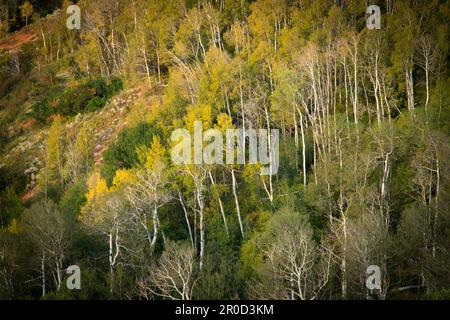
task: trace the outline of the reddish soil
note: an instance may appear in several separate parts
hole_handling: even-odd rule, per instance
[[[27,191],[22,197],[21,199],[22,203],[26,203],[30,201],[36,197],[39,193],[39,188],[36,187],[31,190]]]
[[[37,121],[34,119],[29,119],[23,123],[22,126],[23,129],[27,129],[33,126]]]
[[[0,39],[0,50],[6,50],[11,51],[15,50],[19,48],[24,44],[28,42],[32,41],[36,38],[36,34],[33,30],[29,29],[25,29],[27,30],[22,30],[6,37],[2,39]]]

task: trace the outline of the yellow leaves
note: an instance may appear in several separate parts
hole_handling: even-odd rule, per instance
[[[198,106],[189,106],[187,114],[184,118],[185,124],[187,128],[191,133],[194,132],[194,122],[201,121],[202,123],[203,130],[206,130],[212,127],[212,110],[211,106],[207,105],[200,105]]]
[[[21,11],[21,16],[27,20],[33,13],[34,10],[32,5],[29,1],[25,1],[25,3],[20,7]]]
[[[141,164],[146,170],[151,171],[158,171],[162,170],[165,166],[167,153],[165,148],[162,144],[158,136],[153,136],[152,144],[150,148],[144,147],[138,148],[137,151],[138,157]]]
[[[225,134],[227,129],[234,129],[235,127],[232,122],[232,119],[228,114],[222,113],[217,116],[217,122],[216,129],[220,130],[223,134]]]
[[[228,54],[213,46],[207,51],[203,68],[206,71],[202,73],[199,84],[198,101],[202,104],[211,105],[214,111],[220,109],[223,105],[225,95],[232,90],[236,69],[231,67]]]
[[[258,163],[254,164],[247,164],[244,168],[243,176],[245,181],[247,181],[248,183],[252,183],[258,178],[256,177],[260,177],[260,172],[262,167],[261,163]]]
[[[188,82],[186,76],[182,71],[175,68],[171,68],[169,74],[169,78],[166,93],[164,99],[164,105],[170,107],[174,108],[178,108],[179,106],[184,105],[184,101],[189,101],[190,96],[191,94]]]
[[[82,154],[83,156],[87,157],[90,150],[92,135],[91,133],[86,126],[82,126],[80,129],[78,134],[76,138],[75,146],[76,150]]]
[[[263,39],[267,37],[273,37],[276,32],[276,24],[281,22],[285,13],[284,10],[286,10],[285,6],[277,0],[264,0],[260,1],[256,1],[250,5],[251,13],[248,19],[250,32],[258,39]]]
[[[154,123],[158,121],[161,116],[163,109],[163,104],[161,103],[153,103],[149,109],[148,113],[146,115],[146,121],[150,123]],[[131,123],[137,124],[141,121],[142,117],[141,115],[141,117],[134,120],[130,117]],[[143,108],[139,108],[140,111]]]
[[[104,219],[105,214],[104,209],[106,196],[108,195],[109,191],[106,181],[102,178],[100,174],[96,172],[91,175],[87,181],[88,191],[86,195],[87,200],[86,204],[83,208],[80,217],[81,221],[87,225],[91,226],[92,225],[101,223]]]
[[[124,210],[120,206],[121,200],[118,200],[123,193],[125,187],[136,179],[135,171],[132,169],[129,170],[122,169],[117,170],[111,187],[109,188],[106,182],[98,172],[92,174],[87,181],[88,191],[86,195],[87,201],[81,212],[80,219],[83,223],[89,227],[105,223],[110,219],[115,210]]]
[[[21,226],[20,226],[15,218],[10,222],[10,224],[7,229],[8,232],[12,234],[19,234],[22,230]]]
[[[94,174],[90,176],[87,183],[88,189],[88,193],[86,194],[87,202],[89,203],[94,202],[98,199],[107,194],[109,190],[106,182],[101,176],[99,173],[94,173]]]
[[[247,41],[246,29],[244,24],[238,21],[236,21],[231,25],[230,30],[225,33],[224,36],[224,40],[225,40],[227,44],[234,46],[235,50],[238,51],[242,50],[245,46]]]
[[[206,54],[205,61],[207,65],[218,70],[216,73],[219,71],[223,71],[227,64],[229,60],[227,55],[218,48],[213,46],[208,49],[208,50]]]
[[[128,187],[142,182],[143,176],[146,182],[152,183],[160,179],[164,180],[163,178],[165,174],[166,151],[158,136],[154,136],[151,147],[150,148],[142,147],[137,150],[141,166],[136,168],[128,169],[120,169],[116,171],[112,182],[112,186],[108,187],[107,183],[100,173],[96,172],[91,175],[87,182],[88,191],[86,195],[87,201],[82,210],[81,219],[86,225],[90,226],[107,222],[111,215],[111,210],[124,210],[119,203],[125,203],[122,197],[126,194]]]
[[[174,47],[174,52],[178,53],[176,54],[182,57],[187,57],[189,54],[188,46],[184,42],[178,41],[176,41]]]
[[[47,144],[48,162],[52,165],[55,163],[59,161],[60,155],[60,141],[62,130],[61,123],[61,119],[59,115],[58,115],[56,116],[55,116],[54,120],[50,128],[49,133],[47,140]]]
[[[161,143],[160,139],[158,136],[154,136],[153,139],[152,143],[151,148],[147,157],[147,163],[153,166],[158,163],[160,163],[164,161],[166,155],[166,151],[164,147]]]
[[[121,190],[128,184],[132,183],[136,178],[134,171],[132,170],[118,169],[120,170],[117,170],[114,178],[113,179],[112,187],[111,189],[117,190]]]

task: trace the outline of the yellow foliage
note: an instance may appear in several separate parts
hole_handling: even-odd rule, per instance
[[[62,127],[61,120],[60,116],[56,116],[50,128],[47,140],[47,162],[46,167],[48,174],[48,178],[50,181],[55,179],[59,179],[61,174],[60,170],[62,162],[61,157],[61,137],[63,132]]]
[[[110,191],[105,180],[101,176],[99,173],[93,173],[89,178],[87,182],[88,189],[88,193],[86,195],[87,201],[86,205],[82,209],[80,219],[84,223],[89,226],[100,224],[104,220],[105,216],[105,204],[106,198]]]
[[[227,129],[233,129],[235,128],[232,122],[232,119],[228,114],[222,113],[218,115],[217,120],[217,124],[216,129],[220,130],[221,132],[225,134]]]
[[[163,167],[166,160],[166,151],[164,147],[161,143],[159,136],[153,136],[152,144],[150,148],[143,147],[138,149],[137,151],[141,164],[148,170],[152,171],[155,169],[159,169]]]
[[[207,105],[201,105],[197,106],[189,106],[187,114],[184,118],[185,124],[187,128],[190,132],[194,132],[194,122],[199,121],[201,121],[203,126],[203,130],[207,130],[207,129],[211,128],[212,122],[212,110],[211,106]]]
[[[124,186],[128,184],[133,182],[135,179],[135,174],[133,170],[130,170],[120,169],[118,170],[117,170],[114,178],[113,179],[113,188],[114,190],[118,190],[123,189]]]
[[[150,160],[152,164],[153,165],[159,161],[161,162],[164,161],[166,155],[166,151],[164,147],[161,143],[160,139],[158,136],[154,136],[153,139],[151,147],[149,153],[148,157],[150,157],[147,162]]]
[[[106,182],[101,176],[99,173],[94,173],[94,174],[90,176],[87,183],[88,189],[88,193],[86,194],[87,200],[88,203],[93,202],[109,192],[108,187]]]
[[[28,18],[33,15],[34,10],[32,5],[29,1],[25,1],[25,3],[20,7],[21,11],[21,15],[26,21],[26,25],[28,25]]]
[[[10,224],[7,229],[8,232],[12,234],[18,234],[20,233],[22,228],[21,227],[18,223],[16,219],[14,217],[10,223]]]

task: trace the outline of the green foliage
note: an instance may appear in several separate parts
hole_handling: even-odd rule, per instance
[[[0,2],[0,36],[29,22],[31,26],[0,42],[0,47],[29,31],[38,33],[35,40],[20,44],[20,49],[0,53],[0,148],[4,154],[0,168],[0,298],[41,298],[42,259],[45,265],[46,299],[163,299],[179,294],[171,285],[180,285],[180,275],[192,268],[193,299],[312,299],[327,298],[448,299],[450,249],[450,149],[449,46],[448,42],[450,9],[445,1],[378,1],[382,11],[382,30],[368,30],[365,26],[367,3],[361,0],[345,1],[210,0],[136,1],[85,0],[77,3],[90,12],[89,27],[81,32],[67,32],[64,11],[69,2],[65,0],[60,13],[47,17],[19,15],[24,0]],[[279,170],[274,177],[260,176],[261,164],[176,165],[169,160],[172,130],[183,127],[191,132],[195,120],[202,120],[205,128],[279,129]],[[23,150],[22,132],[33,134],[28,115],[44,123],[54,119],[45,149],[33,148],[47,164],[40,172],[37,187],[26,194],[31,208],[22,208],[21,197],[27,182],[19,163],[30,161]],[[62,126],[62,118],[101,110],[125,85],[131,89],[120,96],[133,110],[133,120],[114,117],[111,136],[101,134],[108,124],[96,127],[110,112],[83,115],[81,126]],[[82,270],[82,290],[69,291],[64,285],[58,289],[56,272],[71,264],[79,264]],[[382,268],[382,292],[368,292],[365,285],[367,265],[376,264]],[[47,13],[54,5],[30,1],[36,13]],[[169,281],[166,297],[160,295]]]
[[[90,80],[74,88],[69,89],[59,98],[60,102],[56,109],[59,114],[66,115],[74,115],[85,111],[90,112],[100,109],[106,104],[106,100],[122,88],[122,83],[120,79],[113,79],[109,85],[105,79],[97,79],[95,80]]]
[[[82,271],[81,279],[82,283],[80,290],[69,290],[65,284],[65,282],[59,291],[53,291],[47,294],[42,300],[100,300],[109,295],[109,289],[105,283],[104,274],[100,271],[93,268],[87,267],[81,265],[80,268]]]
[[[92,112],[101,109],[106,103],[106,98],[104,97],[93,97],[87,104],[86,111],[88,112]]]
[[[112,78],[109,82],[103,78],[87,80],[72,88],[69,88],[59,95],[55,97],[50,101],[44,99],[37,102],[32,106],[31,116],[43,122],[47,120],[49,116],[55,113],[66,116],[72,116],[79,113],[96,111],[102,108],[106,105],[107,100],[123,88],[122,80],[118,78]]]
[[[16,193],[20,193],[25,190],[26,182],[26,178],[24,174],[21,166],[4,166],[0,168],[0,191],[2,191],[9,187],[14,189]]]
[[[443,289],[429,293],[426,297],[430,300],[450,300],[450,289]]]
[[[194,299],[211,299],[220,300],[239,299],[243,293],[243,281],[240,270],[240,263],[236,257],[231,255],[225,256],[221,255],[220,259],[214,259],[209,257],[205,263],[205,267],[200,278],[197,283],[194,292]]]
[[[48,101],[44,99],[35,103],[32,107],[32,112],[31,110],[30,116],[31,116],[38,120],[42,122],[46,122],[49,117],[53,114],[54,114],[56,110],[52,107],[50,106]]]
[[[24,209],[20,200],[15,191],[12,187],[8,187],[0,192],[0,229],[8,227],[13,219],[18,219]]]
[[[82,207],[86,201],[86,197],[87,189],[84,179],[80,179],[80,180],[69,188],[61,199],[60,203],[61,211],[66,215],[71,218],[75,220],[78,216],[80,212]]]
[[[123,89],[123,81],[119,78],[113,78],[109,81],[111,82],[106,86],[105,91],[105,97],[109,98],[118,92]]]
[[[102,167],[102,175],[110,185],[111,183],[116,171],[123,168],[129,168],[138,163],[138,155],[135,149],[139,146],[143,146],[150,147],[153,135],[156,134],[150,124],[143,122],[132,128],[126,128],[119,133],[118,140],[108,148],[108,149],[104,154],[104,163]]]

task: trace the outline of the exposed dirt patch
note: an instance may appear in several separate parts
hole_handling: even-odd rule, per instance
[[[36,39],[36,34],[33,30],[29,29],[25,29],[27,30],[22,30],[6,37],[6,38],[0,40],[0,50],[4,50],[11,51],[19,49],[21,46],[28,42],[32,41]]]
[[[27,129],[28,129],[33,126],[33,125],[37,123],[37,120],[33,118],[26,120],[22,125],[22,129],[26,130]]]
[[[21,202],[23,203],[27,203],[31,201],[36,198],[39,194],[40,192],[39,188],[36,187],[26,192],[21,198]]]

